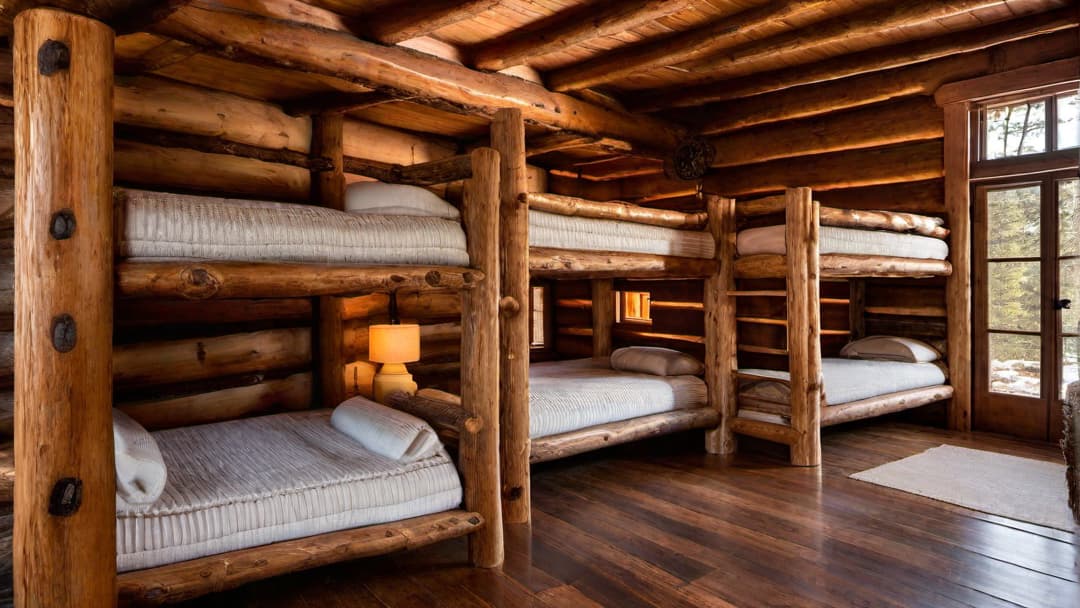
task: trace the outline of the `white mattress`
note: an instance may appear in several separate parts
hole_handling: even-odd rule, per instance
[[[329,425],[330,410],[275,415],[154,432],[168,470],[165,492],[147,511],[117,510],[118,571],[141,569],[254,546],[338,530],[394,521],[457,508],[463,499],[458,473],[445,451],[428,459],[406,464],[375,455]]]
[[[658,376],[614,370],[610,368],[607,358],[597,358],[537,363],[530,365],[530,436],[534,438],[548,436],[612,422],[625,420],[673,410],[705,407],[708,403],[705,383],[696,376]]]
[[[698,230],[682,230],[623,221],[570,216],[529,210],[529,246],[562,249],[638,253],[710,259],[715,256],[715,241],[709,232]]]
[[[910,363],[890,361],[831,358],[822,358],[822,371],[826,405],[836,405],[912,389],[941,385],[946,382],[946,376],[937,363]],[[790,399],[790,390],[787,384],[765,381],[744,381],[740,381],[740,394],[775,403],[786,404]],[[740,371],[757,375],[787,380],[791,377],[787,371],[744,369]]]
[[[820,232],[819,254],[872,255],[911,258],[945,260],[948,256],[948,246],[944,240],[915,234],[821,226]],[[741,256],[764,254],[786,255],[785,230],[784,224],[743,230],[737,235],[737,253]]]
[[[126,257],[192,258],[243,261],[469,266],[465,234],[458,221],[429,217],[351,214],[317,206],[192,196],[132,190],[127,192],[120,252]]]

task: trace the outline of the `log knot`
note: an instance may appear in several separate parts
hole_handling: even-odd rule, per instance
[[[77,330],[76,323],[71,315],[64,313],[54,317],[52,321],[51,331],[50,333],[53,346],[58,352],[65,353],[69,352],[74,349],[77,341]]]
[[[40,75],[49,76],[59,71],[66,70],[70,67],[70,49],[65,43],[57,40],[50,39],[41,45],[38,52],[38,66]]]
[[[66,477],[56,482],[50,495],[48,510],[49,514],[60,517],[67,517],[77,512],[81,505],[82,493],[82,480],[72,477]]]
[[[432,270],[427,272],[425,276],[425,282],[432,286],[437,286],[441,284],[441,273],[436,270]]]
[[[50,234],[53,239],[58,240],[65,240],[71,238],[75,231],[76,225],[76,221],[74,213],[71,209],[63,209],[53,215],[50,222]]]
[[[475,516],[473,516],[468,519],[469,523],[475,526],[475,525],[479,525],[481,522],[479,518]]]
[[[183,296],[192,299],[201,299],[210,298],[218,292],[221,286],[220,280],[207,268],[199,266],[192,266],[184,269],[181,273],[181,280],[183,287]]]

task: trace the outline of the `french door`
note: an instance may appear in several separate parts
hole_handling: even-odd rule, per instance
[[[979,429],[1050,441],[1059,437],[1062,424],[1062,401],[1067,384],[1078,380],[1080,346],[1080,182],[1074,169],[983,183],[974,187],[974,358],[974,426]]]

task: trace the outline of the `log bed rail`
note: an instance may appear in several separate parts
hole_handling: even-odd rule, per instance
[[[498,567],[504,561],[499,490],[498,345],[499,153],[480,147],[469,154],[413,166],[350,167],[392,181],[427,185],[464,180],[462,212],[470,268],[224,262],[212,260],[114,259],[118,217],[114,200],[113,30],[99,21],[53,8],[33,8],[20,12],[13,23],[15,142],[19,160],[15,174],[16,248],[15,464],[19,479],[14,492],[14,586],[17,603],[56,606],[103,606],[121,604],[172,603],[267,577],[349,559],[401,550],[468,534],[470,562],[479,567]],[[315,405],[337,405],[344,392],[342,296],[402,289],[457,289],[461,299],[461,397],[458,403],[458,459],[464,498],[462,508],[408,520],[329,533],[130,572],[116,573],[115,474],[112,431],[114,297],[213,299],[318,297],[316,383]],[[346,172],[341,115],[326,114],[312,118],[312,142],[311,197],[313,203],[343,209]],[[447,418],[431,414],[436,424],[446,427]]]
[[[821,337],[825,335],[850,335],[861,338],[866,310],[861,278],[921,278],[952,275],[951,261],[864,255],[819,254],[820,225],[911,233],[943,239],[950,235],[942,220],[908,213],[845,210],[820,207],[808,188],[790,188],[783,195],[739,203],[726,208],[730,231],[721,243],[721,265],[732,268],[721,291],[722,309],[731,312],[720,319],[719,331],[732,337],[723,341],[724,413],[720,429],[727,452],[735,452],[737,433],[789,445],[793,465],[816,466],[821,462],[821,427],[883,415],[947,400],[952,408],[968,407],[967,396],[947,384],[898,392],[843,404],[826,406],[822,374]],[[754,255],[737,258],[736,239],[739,222],[758,221],[767,216],[778,216],[785,227],[786,255]],[[781,324],[786,330],[786,347],[781,349],[737,342],[739,322]],[[757,375],[739,369],[738,352],[787,357],[789,379]],[[786,298],[786,319],[760,319],[737,316],[737,300],[748,297]],[[791,396],[787,405],[740,396],[739,383],[750,380],[765,380],[786,385]],[[849,307],[850,330],[822,330],[821,306],[839,303]],[[827,279],[852,279],[849,298],[822,299],[819,282]],[[786,278],[786,289],[739,289],[736,279],[771,279]],[[967,353],[950,351],[946,360],[962,364],[969,360]],[[948,318],[950,328],[969,320]],[[740,410],[761,416],[739,417]]]
[[[706,195],[706,212],[691,213],[650,208],[619,201],[596,201],[559,194],[529,192],[524,170],[526,159],[524,125],[520,111],[500,110],[492,124],[491,145],[502,155],[501,210],[501,287],[505,305],[501,307],[500,405],[503,518],[510,523],[527,523],[531,520],[530,464],[658,435],[693,429],[716,429],[721,416],[718,366],[706,364],[708,407],[675,411],[589,427],[552,436],[529,439],[529,372],[530,350],[528,303],[530,277],[552,279],[589,279],[591,283],[593,357],[611,355],[615,321],[613,279],[704,279],[705,345],[707,361],[718,357],[719,334],[708,327],[721,314],[715,288],[721,268],[718,256],[709,259],[635,253],[557,249],[529,246],[529,209],[566,216],[613,220],[682,230],[703,231],[716,241],[722,236],[720,209],[729,199]],[[705,446],[711,452],[719,452],[718,433],[708,432]]]

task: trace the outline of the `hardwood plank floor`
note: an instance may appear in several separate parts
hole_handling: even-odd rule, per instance
[[[507,563],[501,572],[466,568],[464,542],[456,541],[413,553],[359,561],[274,579],[190,604],[207,606],[418,607],[666,607],[735,606],[1028,607],[1080,607],[1080,548],[1072,534],[989,515],[848,479],[847,475],[946,443],[1049,460],[1061,460],[1056,447],[981,434],[960,434],[891,422],[874,421],[827,430],[824,442],[824,466],[818,470],[786,467],[783,451],[757,443],[730,460],[699,453],[700,434],[691,433],[603,451],[533,468],[534,525],[531,530],[519,526],[508,530]]]

